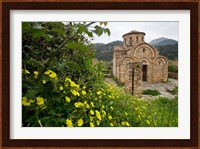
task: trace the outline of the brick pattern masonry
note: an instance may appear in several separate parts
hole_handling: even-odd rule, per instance
[[[129,32],[123,35],[123,45],[114,47],[113,56],[113,67],[112,71],[114,76],[120,80],[121,82],[125,83],[125,90],[134,94],[136,94],[140,96],[142,95],[142,82],[147,82],[152,83],[159,82],[163,82],[167,81],[168,73],[168,62],[166,57],[162,56],[159,55],[159,51],[144,41],[145,32],[134,31]]]

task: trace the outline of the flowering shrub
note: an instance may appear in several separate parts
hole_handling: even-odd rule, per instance
[[[121,89],[115,86],[106,83],[102,86],[98,88],[91,90],[82,84],[82,87],[68,77],[65,78],[65,80],[60,80],[58,75],[51,70],[46,71],[44,76],[42,76],[43,83],[38,92],[37,90],[37,96],[34,100],[29,96],[24,95],[22,99],[23,111],[23,126],[27,126],[60,127],[114,127],[125,127],[148,126],[177,126],[177,105],[175,104],[177,100],[171,100],[162,98],[150,101],[146,101],[133,96],[127,94]],[[31,80],[35,78],[35,73],[33,72],[25,73],[29,70],[25,70],[23,75],[25,75],[27,79],[31,79]],[[53,73],[55,77],[51,77]],[[51,90],[51,93],[48,92]],[[45,83],[43,82],[45,79]]]

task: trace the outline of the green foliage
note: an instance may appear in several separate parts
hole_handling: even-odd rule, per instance
[[[147,95],[157,96],[161,94],[160,93],[158,90],[154,90],[148,89],[147,90],[143,90],[142,94]]]
[[[46,126],[58,126],[52,122],[56,120],[56,113],[61,113],[68,117],[68,113],[66,113],[66,102],[64,105],[65,97],[70,92],[61,93],[59,90],[60,87],[66,89],[64,86],[66,77],[68,77],[75,82],[79,84],[79,86],[86,86],[88,90],[96,90],[103,82],[102,64],[93,65],[92,62],[95,54],[89,41],[85,36],[93,37],[93,33],[99,35],[101,29],[104,33],[110,34],[109,29],[97,25],[93,26],[96,22],[78,22],[80,23],[70,22],[64,24],[60,22],[23,22],[22,25],[22,67],[23,71],[22,78],[22,83],[23,111],[23,126],[40,126],[44,123],[43,118],[47,122]],[[44,109],[43,111],[41,105],[37,105],[37,99],[45,102],[42,105]],[[48,72],[50,73],[48,75],[44,74]],[[104,27],[107,23],[103,23]],[[62,122],[58,121],[59,125]]]
[[[168,68],[168,72],[177,73],[178,73],[178,66],[177,65],[169,64]]]
[[[154,46],[159,50],[159,54],[168,58],[169,59],[173,60],[177,60],[178,58],[178,44],[173,44],[175,45],[171,45],[159,46]]]

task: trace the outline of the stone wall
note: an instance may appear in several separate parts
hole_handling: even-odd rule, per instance
[[[142,79],[144,78],[143,82],[144,81],[150,82],[163,82],[167,81],[168,75],[168,63],[166,58],[162,56],[160,56],[158,50],[154,48],[150,45],[144,41],[144,39],[145,33],[136,31],[133,31],[128,33],[123,36],[124,41],[124,45],[122,46],[118,46],[114,47],[113,54],[113,75],[117,78],[123,83],[125,83],[125,90],[129,92],[134,92],[134,94],[141,95],[142,93]],[[134,81],[133,78],[133,68],[134,70]],[[141,71],[147,70],[145,72],[146,75]],[[134,84],[131,83],[134,82]]]
[[[135,94],[139,96],[143,95],[142,94],[142,70],[141,63],[137,62],[129,62],[127,65],[127,67],[125,75],[125,89],[126,91],[132,93],[130,94]]]

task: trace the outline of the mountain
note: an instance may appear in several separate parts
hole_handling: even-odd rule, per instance
[[[150,45],[157,46],[173,45],[178,43],[176,40],[170,39],[163,37],[159,38],[153,40],[149,42]]]
[[[178,59],[178,42],[174,40],[170,39],[168,39],[163,37],[161,38],[160,38],[153,40],[148,44],[150,44],[154,47],[158,49],[160,55],[167,57],[169,59],[174,60]],[[121,41],[114,41],[107,44],[99,43],[94,43],[94,48],[96,52],[96,58],[100,60],[108,61],[112,61],[113,55],[113,47],[118,45],[122,45],[124,43]],[[173,44],[174,43],[176,44]]]
[[[107,44],[99,43],[95,43],[93,44],[96,51],[96,58],[100,60],[108,61],[112,61],[113,55],[113,47],[118,45],[122,45],[124,43],[121,41],[114,41]]]

